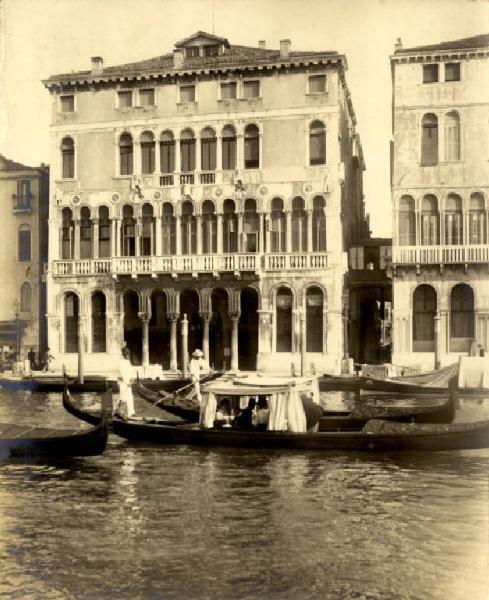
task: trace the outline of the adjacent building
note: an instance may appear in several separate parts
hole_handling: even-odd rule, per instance
[[[489,251],[488,236],[489,180],[489,34],[459,40],[415,48],[403,48],[399,42],[391,59],[393,95],[392,199],[394,210],[393,261],[393,363],[427,369],[454,362],[474,344],[489,351]]]
[[[129,345],[132,363],[142,365],[147,374],[180,368],[183,355],[201,347],[214,368],[255,369],[290,372],[291,365],[299,368],[302,349],[309,369],[338,374],[347,351],[345,317],[347,306],[344,283],[348,247],[365,229],[362,188],[363,158],[352,102],[345,78],[346,57],[336,52],[293,52],[289,40],[281,40],[279,50],[230,44],[226,38],[199,32],[175,44],[172,53],[135,63],[106,67],[100,57],[92,58],[91,71],[54,75],[44,82],[52,97],[50,248],[47,313],[49,345],[58,365],[74,369],[79,348],[84,355],[86,370],[104,372],[116,366],[123,340]]]
[[[43,164],[39,167],[32,167],[21,164],[0,155],[0,271],[2,275],[2,299],[0,303],[0,347],[24,359],[31,346],[37,352],[44,350],[46,341],[45,312],[46,293],[43,278],[43,269],[47,261],[48,238],[49,170]]]

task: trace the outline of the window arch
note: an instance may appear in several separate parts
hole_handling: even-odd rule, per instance
[[[286,249],[286,225],[283,201],[282,199],[277,197],[278,198],[273,198],[271,206],[270,223],[270,246],[271,252],[284,252]]]
[[[92,304],[91,308],[92,324],[92,352],[106,352],[106,298],[104,292],[97,291],[92,294]]]
[[[196,254],[197,249],[196,246],[196,219],[194,215],[194,211],[193,204],[189,201],[185,201],[182,205],[181,228],[182,254],[187,255],[192,254]]]
[[[325,125],[321,121],[315,120],[310,124],[309,131],[309,165],[321,165],[326,164],[326,132]]]
[[[253,124],[246,125],[244,137],[245,169],[260,168],[260,153],[259,134],[259,130],[257,126]]]
[[[237,140],[235,128],[231,125],[227,125],[223,128],[222,135],[222,170],[232,170],[236,168],[236,140]]]
[[[312,228],[312,233],[313,237],[312,244],[312,250],[315,252],[322,251],[326,251],[326,226],[325,203],[323,196],[317,196],[313,199]]]
[[[195,169],[195,137],[193,131],[190,129],[186,129],[181,132],[180,141],[181,166],[181,170],[183,173],[188,172],[193,172]]]
[[[153,206],[146,202],[142,207],[142,216],[141,239],[141,256],[149,256],[154,254],[154,241],[155,237],[154,233],[155,223],[155,219],[153,215]]]
[[[238,218],[236,212],[235,202],[230,199],[225,199],[223,206],[223,253],[233,253],[238,251]]]
[[[469,350],[471,341],[474,337],[474,293],[472,288],[466,284],[459,284],[454,286],[451,293],[450,318],[450,351],[455,352],[465,352]]]
[[[100,206],[98,211],[99,225],[98,254],[99,258],[105,258],[110,257],[111,253],[110,245],[111,241],[111,222],[109,216],[109,211],[108,207],[104,206]]]
[[[303,198],[298,196],[292,200],[292,233],[292,252],[305,252],[307,249],[307,215],[305,210],[305,206]]]
[[[164,255],[174,255],[176,252],[176,220],[173,213],[173,207],[171,203],[167,202],[163,203],[162,218],[162,251]]]
[[[142,174],[150,174],[154,173],[155,169],[155,142],[153,133],[150,131],[146,131],[141,134],[140,142],[141,140],[141,170]]]
[[[74,160],[75,154],[74,140],[70,137],[63,137],[61,144],[62,174],[62,179],[71,179],[75,177],[75,164]]]
[[[306,296],[306,352],[323,352],[323,309],[324,297],[322,289],[316,286],[312,286],[307,289]]]
[[[217,252],[217,220],[214,203],[209,200],[205,200],[202,205],[202,224],[203,232],[202,230],[203,253],[208,254]]]
[[[31,229],[29,225],[25,224],[20,224],[18,231],[18,258],[19,262],[31,262]]]
[[[161,133],[160,140],[160,170],[162,174],[170,174],[174,172],[175,168],[175,141],[173,133],[168,130]]]
[[[251,253],[258,252],[259,243],[259,239],[262,234],[260,231],[260,220],[257,211],[257,206],[256,201],[252,198],[246,198],[244,205],[243,232],[244,252]]]
[[[458,113],[453,111],[445,115],[445,161],[459,161],[461,157],[461,134],[460,117]]]
[[[438,162],[438,119],[436,115],[431,113],[423,115],[422,124],[421,162],[421,165],[426,166],[436,165]]]
[[[133,175],[133,139],[130,133],[125,132],[121,135],[119,139],[119,146],[120,168],[120,175]]]
[[[458,245],[463,244],[463,223],[462,200],[460,196],[452,193],[447,196],[445,208],[445,244],[450,245]]]
[[[80,209],[80,258],[85,259],[92,258],[92,224],[90,210],[88,207],[85,206]]]
[[[123,205],[122,224],[122,256],[135,256],[136,252],[136,221],[134,214],[133,207],[129,205]]]
[[[64,301],[65,333],[65,353],[74,353],[78,352],[78,330],[79,308],[79,300],[77,294],[70,292],[65,294]]]
[[[433,194],[428,194],[423,197],[421,209],[421,245],[435,245],[439,243],[439,223],[438,200]]]
[[[71,209],[67,207],[62,209],[61,217],[62,215],[61,236],[61,259],[72,259],[74,256],[74,228],[73,217]]]
[[[32,308],[31,307],[32,288],[30,282],[25,282],[21,284],[20,293],[20,312],[30,312]]]
[[[287,353],[292,352],[292,312],[293,298],[291,290],[285,287],[281,287],[277,290],[276,299],[276,352]]]
[[[400,246],[406,246],[415,245],[416,241],[415,218],[415,204],[414,200],[411,196],[405,195],[400,198],[399,203],[398,225],[399,229],[398,234],[398,242]]]
[[[201,131],[201,167],[202,171],[214,171],[216,168],[216,135],[214,129],[207,127]]]
[[[429,285],[423,284],[416,287],[413,294],[413,352],[431,352],[435,350],[435,318],[437,310],[437,294],[433,287]]]
[[[469,205],[469,244],[486,244],[485,225],[485,200],[483,195],[479,192],[471,193]]]

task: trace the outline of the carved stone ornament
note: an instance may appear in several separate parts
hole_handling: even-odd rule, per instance
[[[218,187],[214,190],[215,197],[216,196],[221,196],[223,192],[222,188]]]
[[[111,200],[114,204],[119,202],[120,198],[119,194],[115,193],[111,195]]]
[[[268,188],[266,186],[262,186],[259,191],[261,195],[264,195],[268,193]]]
[[[155,200],[159,200],[161,199],[161,195],[160,191],[155,191],[153,195],[153,197]]]
[[[303,193],[306,194],[310,193],[313,191],[313,187],[312,184],[308,183],[305,183],[303,186]]]
[[[74,195],[71,201],[73,205],[77,205],[79,204],[81,200],[80,196],[76,195]]]

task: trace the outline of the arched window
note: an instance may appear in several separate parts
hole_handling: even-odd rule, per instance
[[[92,308],[91,312],[92,314],[92,352],[106,352],[106,299],[104,293],[98,291],[92,294]]]
[[[92,225],[90,211],[89,207],[82,207],[80,213],[80,258],[85,259],[92,258]]]
[[[202,171],[214,171],[216,168],[216,139],[215,132],[212,128],[208,127],[201,132],[201,167]]]
[[[307,289],[306,298],[306,352],[323,352],[323,291],[318,287],[311,287]]]
[[[163,255],[174,255],[176,252],[176,221],[173,212],[173,205],[167,202],[163,204],[162,217],[162,249]]]
[[[99,252],[98,254],[99,258],[105,258],[110,257],[111,253],[110,245],[111,239],[111,222],[109,216],[109,211],[108,207],[104,206],[100,206],[98,211],[99,223]]]
[[[463,244],[463,222],[462,201],[461,197],[456,194],[449,194],[446,201],[445,214],[445,245],[458,245]]]
[[[324,197],[318,196],[313,199],[312,230],[313,239],[312,242],[312,250],[315,252],[326,251],[326,227],[325,204]]]
[[[193,172],[195,169],[195,136],[191,129],[186,129],[181,133],[180,142],[181,164],[181,171],[184,173],[189,172]]]
[[[123,133],[119,139],[120,171],[120,175],[133,175],[133,141],[132,136],[128,133]]]
[[[431,194],[426,194],[422,200],[421,215],[421,245],[435,245],[439,243],[439,223],[438,202],[436,197]]]
[[[65,353],[74,353],[78,352],[78,329],[79,307],[79,300],[77,295],[69,291],[64,297],[65,321]]]
[[[257,211],[256,201],[252,198],[246,198],[244,206],[243,232],[244,240],[243,238],[244,243],[243,252],[254,253],[258,252],[259,240],[260,233],[259,228],[259,218]]]
[[[469,244],[486,244],[485,227],[485,204],[484,197],[480,192],[471,193],[469,207]]]
[[[182,254],[187,255],[196,253],[196,219],[193,213],[193,204],[186,200],[182,205],[181,228]]]
[[[136,220],[134,217],[133,207],[129,205],[123,205],[122,232],[122,256],[135,256],[136,252]]]
[[[31,231],[30,226],[26,224],[21,224],[18,230],[18,258],[19,262],[31,262]]]
[[[223,129],[222,134],[222,170],[232,170],[236,168],[236,131],[234,127],[230,125],[226,125]]]
[[[163,131],[160,137],[160,169],[162,174],[170,174],[174,172],[175,168],[175,142],[173,134],[171,131]]]
[[[244,137],[245,169],[258,168],[260,167],[260,154],[259,133],[259,129],[255,124],[246,125]]]
[[[445,117],[445,161],[459,161],[461,156],[460,147],[461,140],[460,131],[460,115],[456,112],[450,112]]]
[[[421,161],[421,165],[426,166],[436,165],[438,162],[438,120],[436,115],[430,113],[424,115],[422,121]]]
[[[309,157],[310,165],[321,165],[326,164],[326,132],[324,124],[320,121],[315,120],[310,124],[309,133]]]
[[[208,254],[217,252],[217,221],[214,204],[209,200],[205,200],[202,206],[202,230],[203,253]]]
[[[435,348],[435,318],[437,310],[437,297],[436,292],[432,286],[423,284],[416,287],[413,296],[413,352],[432,352]]]
[[[303,198],[299,197],[295,197],[292,202],[292,252],[305,252],[307,249],[307,218]]]
[[[141,133],[141,170],[142,174],[150,174],[154,173],[155,167],[155,142],[153,132],[148,131]]]
[[[31,301],[32,289],[30,283],[25,282],[21,285],[20,294],[20,312],[31,312]]]
[[[286,246],[286,226],[285,215],[283,206],[283,202],[281,198],[273,198],[271,207],[270,224],[270,250],[275,253],[280,252],[285,252]]]
[[[73,139],[70,137],[64,137],[61,144],[62,172],[62,179],[70,178],[70,179],[75,177],[75,165],[74,158],[75,154],[74,143]]]
[[[154,254],[154,236],[155,220],[153,214],[153,208],[151,204],[145,203],[142,208],[142,218],[141,241],[141,256],[149,256]]]
[[[224,253],[232,253],[238,251],[238,221],[235,209],[235,204],[233,200],[227,198],[223,205],[223,249]]]
[[[472,288],[466,284],[459,284],[453,287],[451,294],[450,325],[450,351],[455,352],[465,352],[469,350],[471,341],[474,337],[474,294]]]
[[[283,352],[287,353],[292,352],[292,309],[293,299],[291,290],[284,287],[282,287],[277,290],[276,301],[276,352]]]
[[[61,258],[71,260],[74,256],[74,227],[72,211],[67,207],[62,209],[61,245]]]
[[[398,217],[399,231],[399,237],[398,242],[400,246],[410,246],[415,245],[416,241],[415,224],[415,204],[414,199],[410,196],[402,196],[399,201],[399,213]]]

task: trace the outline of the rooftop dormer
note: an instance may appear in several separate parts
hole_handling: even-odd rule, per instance
[[[230,45],[227,39],[200,31],[174,44],[176,49],[175,54],[183,52],[185,58],[203,57],[210,56],[218,56],[223,54]]]

